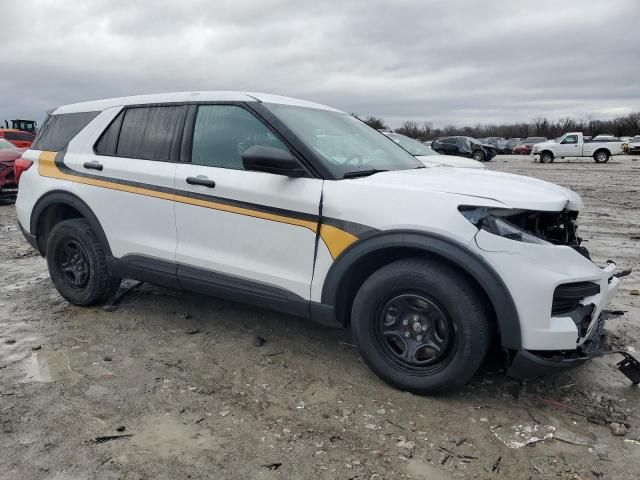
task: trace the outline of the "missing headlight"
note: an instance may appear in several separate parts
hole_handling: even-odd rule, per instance
[[[484,207],[462,206],[458,209],[467,219],[477,227],[496,235],[515,240],[529,243],[562,245],[569,246],[585,257],[590,258],[588,250],[581,246],[582,239],[577,236],[577,226],[575,222],[579,212],[565,210],[560,212],[552,212],[528,210],[500,209],[492,209]]]

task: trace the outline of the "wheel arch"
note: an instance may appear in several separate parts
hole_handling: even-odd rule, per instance
[[[337,320],[344,325],[348,324],[350,313],[350,307],[357,291],[366,278],[384,265],[403,258],[428,255],[441,259],[465,273],[481,290],[493,311],[503,346],[510,349],[519,350],[522,344],[519,317],[512,297],[502,279],[497,273],[484,259],[464,245],[438,234],[409,230],[396,230],[376,233],[357,242],[342,253],[329,269],[323,285],[321,300],[323,304],[332,306]]]
[[[35,235],[39,251],[44,256],[46,256],[46,243],[49,233],[55,224],[60,221],[72,218],[84,218],[88,222],[98,238],[107,256],[112,256],[111,250],[106,236],[102,227],[97,217],[88,205],[76,195],[70,192],[62,190],[54,190],[47,193],[40,197],[34,206],[30,220],[30,232]]]
[[[598,148],[594,151],[593,156],[595,158],[599,152],[603,152],[604,151],[609,157],[612,156],[611,151],[606,147],[602,147]]]

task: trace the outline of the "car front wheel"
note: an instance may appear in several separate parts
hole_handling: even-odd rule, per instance
[[[478,150],[473,153],[473,158],[474,160],[482,162],[485,161],[485,156],[483,152],[479,150]]]
[[[351,322],[354,339],[366,363],[384,381],[400,389],[420,394],[434,394],[458,389],[467,383],[482,364],[489,345],[489,317],[483,300],[465,275],[443,262],[421,258],[411,258],[394,262],[378,270],[365,281],[357,294],[353,304]]]

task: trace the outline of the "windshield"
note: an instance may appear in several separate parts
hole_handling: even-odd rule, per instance
[[[389,138],[406,150],[412,155],[415,156],[438,155],[438,153],[434,151],[428,146],[418,141],[404,135],[395,133],[385,133]]]
[[[4,139],[0,138],[0,150],[9,149],[14,149],[17,147],[14,145],[10,142]]]
[[[472,144],[478,145],[482,145],[484,144],[476,139],[470,137],[466,137]]]
[[[277,104],[265,104],[290,130],[318,154],[319,158],[336,178],[344,178],[345,174],[358,171],[377,170],[401,170],[424,167],[421,163],[406,151],[388,140],[384,135],[352,116],[341,112]]]

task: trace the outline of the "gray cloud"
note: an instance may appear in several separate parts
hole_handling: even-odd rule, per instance
[[[436,1],[339,1],[307,2],[288,0],[237,1],[169,1],[95,0],[91,2],[62,2],[54,0],[25,0],[4,5],[0,21],[2,44],[0,58],[0,119],[17,117],[43,119],[46,110],[66,103],[116,96],[166,91],[231,89],[277,93],[322,102],[349,112],[383,117],[394,126],[406,119],[444,124],[470,124],[520,120],[525,121],[538,116],[609,117],[640,109],[640,30],[640,4],[635,0],[586,0]]]

